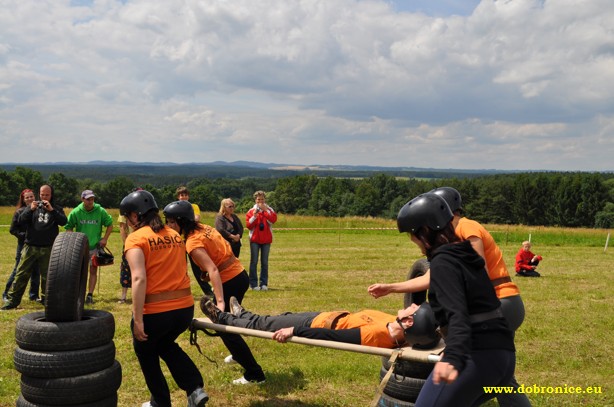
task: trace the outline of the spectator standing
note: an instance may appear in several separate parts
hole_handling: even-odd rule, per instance
[[[168,225],[183,235],[186,242],[186,249],[189,255],[213,284],[217,308],[223,311],[229,311],[230,296],[234,296],[240,304],[249,285],[249,279],[245,270],[240,262],[234,255],[229,244],[217,230],[208,225],[200,224],[194,220],[192,210],[187,202],[178,201],[168,204],[164,209],[164,214]],[[226,363],[238,363],[246,370],[241,378],[232,381],[236,384],[263,383],[265,379],[264,372],[255,359],[249,347],[240,335],[223,333],[219,336],[232,354],[225,358]]]
[[[25,224],[19,225],[18,220],[20,215],[35,199],[34,192],[30,189],[25,189],[21,192],[10,226],[10,233],[17,238],[17,243],[14,268],[8,279],[3,295],[3,301],[7,302],[7,294],[14,280],[21,257],[21,254],[24,244],[27,227]],[[30,284],[29,297],[31,301],[40,301],[39,295],[40,281],[40,273],[38,268],[34,268],[30,280]]]
[[[238,216],[234,213],[236,205],[231,198],[222,199],[219,211],[215,219],[215,228],[229,243],[235,256],[238,258],[240,254],[241,246],[241,241],[243,234],[244,228],[242,223]]]
[[[188,329],[194,316],[194,301],[190,288],[190,278],[186,272],[187,266],[185,244],[181,236],[175,231],[162,223],[157,204],[152,194],[145,190],[135,191],[123,198],[120,204],[120,211],[134,231],[127,236],[125,244],[125,253],[132,275],[132,315],[131,328],[133,336],[133,346],[148,388],[151,394],[150,401],[143,404],[143,407],[171,407],[171,399],[169,387],[160,365],[160,359],[164,360],[172,376],[179,387],[185,391],[188,401],[188,407],[203,407],[209,398],[203,387],[203,378],[195,364],[177,343],[176,338]]]
[[[249,230],[250,244],[250,253],[249,282],[252,290],[260,290],[264,291],[268,290],[268,278],[269,264],[268,262],[271,244],[273,240],[272,230],[272,226],[277,220],[277,215],[273,209],[266,204],[266,196],[264,191],[256,191],[253,196],[256,204],[246,213],[246,226]],[[257,267],[259,254],[261,262],[260,279],[258,279]]]
[[[531,243],[527,241],[522,242],[522,246],[516,255],[515,262],[515,269],[518,276],[525,277],[541,277],[540,273],[536,271],[536,267],[542,259],[542,256],[534,254],[531,250]]]
[[[20,303],[31,275],[35,269],[39,270],[41,277],[41,301],[44,305],[47,273],[52,247],[56,237],[59,233],[59,226],[65,226],[67,218],[62,207],[54,202],[53,189],[50,185],[42,185],[39,191],[39,201],[34,201],[19,214],[18,225],[27,225],[23,251],[14,281],[7,295],[7,301],[2,308],[4,310],[15,309]]]
[[[113,229],[113,223],[112,218],[102,206],[95,202],[95,193],[91,190],[84,190],[81,195],[82,204],[80,204],[69,213],[67,222],[65,228],[68,233],[73,231],[84,233],[87,237],[89,242],[90,258],[90,266],[88,288],[88,292],[86,296],[86,304],[94,304],[93,294],[97,281],[97,275],[98,267],[92,263],[91,258],[96,252],[98,248],[103,248],[107,245],[108,239]],[[105,234],[101,237],[103,227],[106,227]]]
[[[181,186],[176,189],[176,199],[179,200],[186,201],[190,201],[190,196],[188,188],[185,186]],[[201,220],[201,212],[199,206],[195,203],[191,203],[192,206],[194,211],[194,215],[196,222],[200,222]]]

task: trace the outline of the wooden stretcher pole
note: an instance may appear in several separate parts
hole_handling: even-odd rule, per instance
[[[355,352],[383,356],[390,357],[393,353],[400,349],[389,349],[324,340],[319,340],[293,336],[286,342],[335,349]],[[251,336],[260,338],[273,340],[273,333],[269,332],[212,323],[208,318],[194,318],[192,325],[198,329],[210,329],[220,332]],[[409,348],[403,348],[398,357],[405,360],[434,363],[440,360],[440,356],[431,352],[439,352],[443,348],[439,347],[433,350],[416,350]]]

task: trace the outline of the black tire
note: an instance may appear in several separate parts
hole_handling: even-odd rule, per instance
[[[428,260],[424,259],[420,259],[415,261],[410,270],[407,279],[410,280],[417,277],[424,275],[428,271],[430,267]],[[404,308],[410,307],[412,303],[419,305],[426,301],[427,295],[427,290],[417,292],[413,293],[408,293],[404,294]]]
[[[422,362],[397,359],[393,372],[398,375],[408,377],[412,377],[422,379],[426,379],[432,371],[434,367],[433,363]],[[390,367],[389,357],[383,356],[382,359],[382,366],[384,370],[388,371]]]
[[[107,344],[97,347],[71,351],[47,352],[41,352],[25,350],[18,348],[14,351],[14,361],[15,369],[19,372],[30,377],[47,378],[54,378],[78,376],[84,375],[109,368],[114,363],[116,351],[113,341],[107,342]]]
[[[378,402],[377,407],[414,407],[415,405],[414,403],[397,399],[390,396],[386,394],[382,394]]]
[[[383,391],[386,394],[394,398],[404,401],[415,402],[426,380],[399,375],[393,373],[389,379]],[[380,380],[383,379],[387,372],[383,367],[380,372]]]
[[[63,232],[56,237],[51,252],[46,285],[45,308],[46,319],[51,322],[65,322],[81,320],[83,312],[89,264],[89,246],[88,239],[85,234],[78,232]]]
[[[70,407],[117,407],[118,403],[118,397],[116,393],[110,397],[100,400],[84,404],[70,405]],[[55,407],[48,404],[40,404],[32,403],[27,400],[21,394],[17,400],[16,407]]]
[[[85,375],[61,378],[35,378],[28,376],[22,375],[21,380],[21,392],[24,398],[31,403],[44,404],[52,406],[64,406],[90,403],[108,398],[116,394],[121,384],[121,366],[118,361],[114,361],[112,366],[103,370]]]
[[[16,342],[20,348],[33,351],[63,351],[84,349],[104,345],[113,339],[115,330],[115,320],[111,313],[101,310],[85,310],[81,320],[72,322],[48,322],[45,318],[45,313],[41,311],[24,315],[17,320],[15,332]]]

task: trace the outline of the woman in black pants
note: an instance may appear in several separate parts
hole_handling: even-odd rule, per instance
[[[216,229],[210,226],[196,222],[191,204],[186,201],[176,201],[167,205],[163,211],[168,225],[183,235],[186,242],[186,249],[188,253],[203,273],[200,278],[204,280],[209,280],[212,284],[217,307],[222,311],[229,311],[230,297],[235,296],[240,303],[249,286],[249,277],[240,262],[233,253],[230,245]],[[234,384],[263,383],[265,379],[264,373],[245,341],[240,335],[223,333],[220,337],[232,355],[232,359],[241,365],[245,369],[244,376],[233,381]]]

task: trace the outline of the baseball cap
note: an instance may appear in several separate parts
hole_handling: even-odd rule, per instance
[[[95,197],[95,195],[92,190],[84,190],[81,195],[81,198],[84,199],[88,199],[92,197]]]

